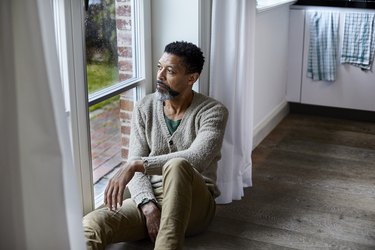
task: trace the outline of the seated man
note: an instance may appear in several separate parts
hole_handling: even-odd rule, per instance
[[[103,249],[110,243],[139,240],[148,237],[155,243],[155,249],[182,249],[185,236],[196,234],[207,228],[215,214],[215,199],[220,193],[216,185],[216,174],[228,113],[227,109],[216,100],[193,91],[192,87],[199,77],[204,63],[204,56],[200,49],[192,43],[184,42],[174,42],[167,45],[158,65],[156,92],[147,96],[138,102],[133,112],[129,149],[129,159],[108,183],[105,192],[104,201],[108,208],[95,210],[84,217],[83,222],[88,249]],[[123,199],[124,189],[127,185],[132,198]]]

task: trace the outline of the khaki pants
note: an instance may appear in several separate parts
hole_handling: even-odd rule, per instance
[[[155,249],[182,249],[185,235],[193,235],[201,232],[208,227],[215,213],[215,201],[204,181],[201,175],[184,159],[179,158],[168,161],[163,167],[163,186],[154,190],[156,198],[161,206],[161,219],[160,226],[155,245]],[[83,222],[88,249],[105,249],[106,245],[117,242],[131,241],[143,239],[148,237],[145,218],[142,212],[129,197],[124,202],[121,208],[116,211],[111,211],[106,208],[95,210],[84,217]]]

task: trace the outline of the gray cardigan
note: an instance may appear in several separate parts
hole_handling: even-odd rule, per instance
[[[157,99],[155,94],[148,95],[137,103],[134,109],[132,117],[132,126],[129,145],[129,161],[138,159],[147,160],[146,175],[142,173],[137,172],[128,185],[129,190],[134,201],[138,206],[144,198],[155,199],[153,188],[161,186],[162,178],[162,166],[169,160],[175,158],[184,158],[202,175],[205,180],[208,187],[215,197],[219,196],[220,192],[217,187],[216,183],[217,173],[217,163],[221,157],[221,148],[226,124],[228,116],[228,111],[224,105],[213,99],[204,95],[194,92],[194,96],[191,104],[185,112],[184,116],[177,130],[171,136],[164,119],[163,103]]]

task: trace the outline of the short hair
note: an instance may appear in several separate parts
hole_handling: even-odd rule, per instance
[[[200,74],[203,68],[204,63],[205,59],[201,50],[201,49],[194,44],[189,42],[183,41],[176,41],[166,45],[164,52],[167,53],[175,55],[181,57],[186,68],[186,73],[198,73]]]

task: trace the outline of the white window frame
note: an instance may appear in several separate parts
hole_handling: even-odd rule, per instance
[[[69,103],[66,107],[66,111],[71,124],[71,136],[74,161],[78,178],[78,183],[80,188],[83,213],[86,214],[95,208],[94,201],[93,171],[91,161],[91,152],[88,105],[89,101],[87,86],[86,67],[84,37],[85,32],[84,21],[85,11],[84,1],[70,0],[54,0],[54,9],[57,26],[57,35],[59,42],[58,47],[63,81],[66,99]],[[128,90],[136,86],[137,89],[137,99],[141,98],[152,91],[151,54],[151,37],[150,0],[135,0],[135,4],[134,9],[137,13],[134,26],[138,28],[137,39],[135,42],[139,45],[139,49],[135,55],[139,78],[134,79],[126,85]]]

